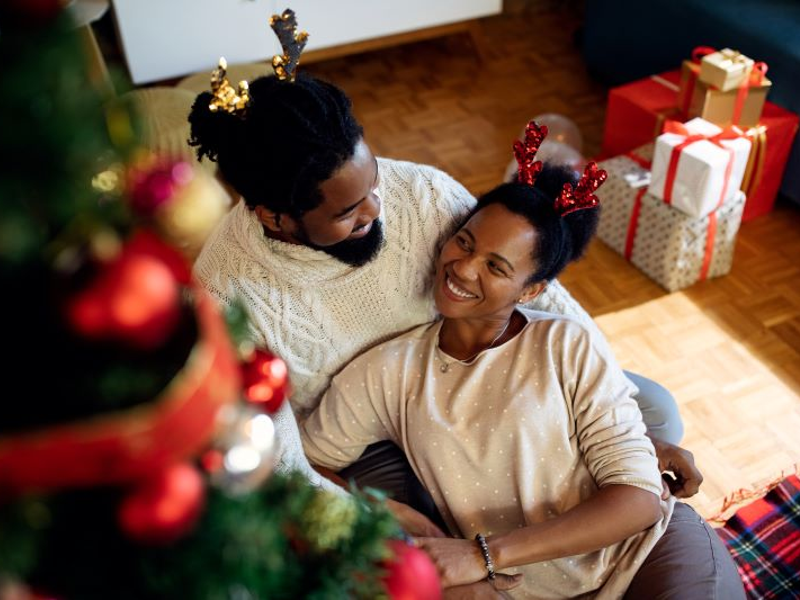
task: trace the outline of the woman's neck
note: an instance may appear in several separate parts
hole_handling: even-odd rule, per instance
[[[462,318],[456,319],[444,318],[439,334],[439,346],[445,353],[459,360],[469,360],[484,350],[500,345],[515,335],[521,329],[519,316],[513,308],[506,314],[492,318],[478,319]]]

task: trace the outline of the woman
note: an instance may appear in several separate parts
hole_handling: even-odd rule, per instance
[[[444,246],[437,261],[435,301],[442,320],[416,328],[363,354],[338,374],[320,405],[300,429],[310,462],[336,471],[355,461],[369,444],[390,439],[404,450],[415,472],[432,495],[450,531],[464,539],[421,538],[420,543],[438,564],[445,587],[471,584],[510,568],[523,576],[514,596],[550,598],[589,595],[620,598],[630,586],[655,597],[659,590],[651,575],[670,562],[663,558],[655,570],[641,568],[668,529],[676,500],[661,498],[662,486],[657,461],[627,380],[604,343],[572,319],[517,307],[537,296],[562,269],[583,252],[597,225],[598,209],[592,192],[603,178],[590,168],[571,193],[560,192],[570,174],[532,162],[532,152],[520,152],[520,179],[529,183],[505,184],[483,197],[464,225]],[[658,577],[674,586],[673,576],[682,576],[687,585],[680,597],[744,597],[729,555],[702,523],[705,546],[692,547],[682,566]],[[703,589],[691,587],[705,578],[690,565],[710,563],[714,575]],[[673,548],[687,540],[680,532],[669,537]]]

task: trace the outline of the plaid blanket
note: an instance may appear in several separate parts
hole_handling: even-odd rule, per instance
[[[724,541],[738,566],[748,597],[762,599],[800,598],[800,479],[794,475],[785,479],[763,497],[738,510],[717,532]]]

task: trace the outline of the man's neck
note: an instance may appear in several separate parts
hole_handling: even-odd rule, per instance
[[[290,244],[299,245],[306,245],[292,236],[281,231],[276,232],[270,229],[262,224],[262,229],[266,237],[279,241]]]

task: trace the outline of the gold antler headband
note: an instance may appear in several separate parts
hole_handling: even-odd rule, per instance
[[[288,8],[280,15],[273,15],[268,22],[280,41],[283,51],[283,55],[275,55],[272,60],[272,65],[276,75],[280,80],[295,81],[295,72],[299,62],[300,55],[308,40],[308,32],[297,32],[297,23],[294,11]]]
[[[221,57],[219,61],[219,67],[212,72],[211,81],[211,85],[213,97],[209,105],[210,112],[215,112],[219,110],[223,110],[231,114],[243,117],[250,99],[249,94],[249,87],[247,81],[240,81],[238,85],[238,91],[232,86],[227,78],[227,63],[224,57]]]
[[[280,41],[283,51],[283,55],[275,55],[272,60],[272,65],[276,76],[281,80],[294,81],[296,69],[299,63],[299,59],[308,39],[308,32],[297,32],[297,23],[294,11],[288,8],[280,15],[273,15],[268,22]],[[243,118],[250,100],[248,81],[239,81],[238,90],[232,86],[227,78],[227,61],[221,57],[218,68],[213,71],[211,77],[211,89],[213,97],[209,105],[209,111],[214,112],[221,110]]]

